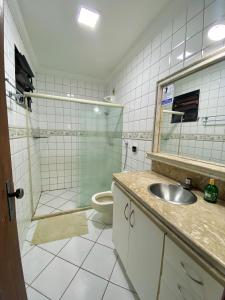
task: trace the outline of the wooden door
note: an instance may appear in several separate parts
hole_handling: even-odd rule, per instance
[[[23,300],[27,299],[26,294],[24,281],[21,262],[18,238],[16,219],[15,214],[10,217],[9,212],[6,183],[8,182],[9,186],[13,187],[12,182],[12,176],[10,152],[8,128],[7,110],[5,89],[4,58],[4,17],[3,0],[0,0],[0,300]],[[12,207],[15,205],[15,198],[11,197],[10,199]]]
[[[113,209],[113,242],[121,260],[125,268],[126,268],[127,264],[128,246],[129,226],[128,217],[129,219],[130,207],[130,201],[128,197],[123,193],[121,191],[117,186],[113,186],[113,202],[114,200]]]
[[[158,228],[137,206],[131,203],[130,223],[130,228],[128,250],[128,259],[127,272],[128,276],[137,292],[141,300],[156,300],[159,284],[163,249],[164,235],[163,231]]]

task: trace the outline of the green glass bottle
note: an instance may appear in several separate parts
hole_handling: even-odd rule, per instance
[[[212,203],[216,203],[217,201],[218,195],[218,191],[219,193],[217,186],[215,184],[215,180],[211,178],[209,181],[209,184],[205,187],[204,192],[204,200],[206,200],[208,202]]]

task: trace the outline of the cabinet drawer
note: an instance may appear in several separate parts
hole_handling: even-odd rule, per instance
[[[159,296],[159,300],[181,300],[180,297],[177,297],[166,284],[162,278],[161,283]]]
[[[196,295],[193,290],[192,291],[188,283],[185,275],[181,274],[178,273],[166,259],[164,259],[163,266],[162,279],[178,299],[193,300],[204,300],[200,295]]]
[[[165,261],[169,262],[169,263],[177,273],[185,279],[186,285],[189,289],[199,296],[200,299],[209,300],[220,300],[223,291],[223,287],[210,275],[199,265],[189,256],[170,239],[171,238],[166,237],[165,244],[165,250],[164,257]]]

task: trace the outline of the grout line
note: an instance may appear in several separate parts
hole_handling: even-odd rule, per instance
[[[103,300],[107,289],[109,285],[112,274],[115,268],[116,262],[117,264],[118,257],[116,257],[116,260],[113,267],[110,275],[108,281],[104,292],[102,296],[101,300]]]
[[[95,243],[93,243],[93,244],[89,251],[84,259],[82,263],[79,267],[78,270],[74,276],[71,280],[66,288],[62,294],[60,298],[61,299],[68,289],[74,279],[78,273],[81,268],[81,267],[84,263],[86,259],[92,250],[95,245]]]
[[[39,276],[50,264],[55,258],[54,254],[53,257],[45,267],[39,272],[29,284],[29,285],[33,286],[32,285],[34,282]],[[41,250],[43,250],[42,248]]]
[[[77,236],[79,237],[87,240],[93,243],[93,244],[80,266],[78,266],[70,261],[67,260],[59,256],[59,254],[67,245],[72,239],[71,237],[60,250],[55,254],[45,249],[38,245],[34,245],[26,254],[36,247],[37,247],[42,250],[47,252],[52,255],[53,255],[53,257],[50,261],[38,274],[30,283],[25,283],[29,286],[34,289],[41,294],[49,299],[50,299],[38,290],[32,286],[34,282],[44,271],[53,261],[56,257],[68,263],[69,263],[78,268],[77,271],[60,297],[60,300],[66,292],[80,270],[83,270],[103,280],[107,281],[107,284],[105,290],[101,299],[103,299],[103,298],[108,287],[109,283],[111,283],[130,292],[135,294],[135,292],[111,281],[110,280],[112,276],[112,274],[115,268],[116,264],[118,260],[118,254],[114,252],[116,256],[116,259],[109,277],[109,279],[104,278],[95,273],[84,268],[83,266],[87,258],[96,244],[107,248],[111,250],[115,250],[114,249],[105,245],[99,243],[98,241],[99,237],[103,234],[104,229],[108,227],[102,223],[103,227],[100,233],[95,241],[89,239],[81,236]],[[97,221],[89,220],[87,217],[87,220],[94,222],[96,222]],[[91,217],[93,213],[89,216]]]
[[[43,296],[47,299],[52,300],[52,299],[47,296],[40,291],[34,287],[30,285],[29,284],[27,288],[30,288],[34,290]]]
[[[63,259],[54,254],[42,248],[41,249],[41,250],[45,251],[52,255],[53,255],[53,257],[49,262],[38,274],[29,284],[33,289],[32,283],[33,284],[34,282],[43,272],[53,261],[56,257],[60,259]],[[68,241],[61,249],[57,254],[70,242]],[[38,247],[39,249],[41,248],[37,246],[35,247]]]

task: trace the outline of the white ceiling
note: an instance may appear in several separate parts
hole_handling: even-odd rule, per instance
[[[110,74],[122,58],[138,38],[152,20],[157,16],[164,6],[170,0],[81,0],[18,0],[19,5],[30,40],[40,68],[48,69],[52,69],[60,71],[103,79]],[[81,6],[91,9],[97,10],[101,16],[96,28],[94,31],[77,24],[76,19],[78,13]]]

